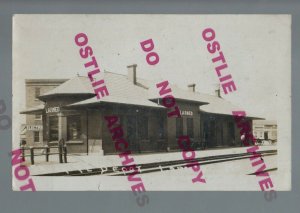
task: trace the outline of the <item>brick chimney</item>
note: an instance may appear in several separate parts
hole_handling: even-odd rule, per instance
[[[137,64],[135,64],[127,66],[128,72],[128,77],[129,81],[130,81],[134,84],[136,84],[136,70]]]
[[[193,92],[195,92],[195,86],[197,85],[193,84],[189,84],[188,87],[188,91]]]

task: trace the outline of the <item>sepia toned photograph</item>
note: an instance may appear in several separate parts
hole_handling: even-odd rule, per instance
[[[12,189],[16,191],[133,191],[140,207],[150,202],[146,191],[263,191],[270,192],[264,199],[273,200],[275,191],[291,191],[291,15],[123,15],[13,15],[13,118]],[[28,177],[23,178],[17,163],[21,165]]]

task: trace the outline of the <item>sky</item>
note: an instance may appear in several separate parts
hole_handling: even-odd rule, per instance
[[[291,23],[290,16],[286,15],[15,15],[13,19],[13,79],[14,113],[17,117],[17,110],[25,108],[25,79],[40,78],[72,78],[79,74],[86,77],[87,73],[83,65],[86,61],[79,57],[79,48],[74,41],[75,35],[81,32],[87,34],[90,45],[101,69],[122,74],[127,74],[127,65],[137,64],[137,77],[152,80],[166,80],[187,90],[187,84],[196,83],[196,91],[213,95],[219,81],[214,69],[216,65],[211,62],[212,56],[206,49],[206,43],[202,37],[202,31],[208,27],[214,29],[216,36],[215,40],[219,42],[228,66],[226,72],[232,76],[237,88],[235,92],[226,95],[222,92],[222,97],[239,106],[247,112],[272,120],[278,120],[278,114],[284,113],[287,117],[290,112],[290,89],[291,61],[290,31]],[[152,66],[148,65],[145,60],[146,54],[141,50],[140,42],[151,38],[154,42],[154,50],[160,57],[159,64]]]

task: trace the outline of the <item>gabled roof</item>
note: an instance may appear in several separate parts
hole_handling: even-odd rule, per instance
[[[37,112],[41,112],[42,114],[42,110],[43,110],[45,106],[44,104],[40,104],[40,105],[35,106],[27,109],[20,112],[20,114],[32,114],[30,113],[34,114],[37,114]]]
[[[69,80],[52,90],[40,96],[39,99],[44,99],[51,96],[68,95],[88,95],[86,100],[85,100],[68,105],[67,107],[82,106],[92,105],[104,103],[117,103],[122,104],[143,106],[161,108],[165,107],[156,104],[154,100],[160,98],[159,91],[156,87],[156,82],[143,79],[137,79],[136,85],[131,82],[126,75],[119,74],[105,71],[101,73],[109,92],[109,96],[106,96],[100,99],[97,99],[90,81],[88,77],[84,76],[77,76],[74,78]],[[176,100],[182,100],[196,103],[200,105],[199,108],[202,112],[226,115],[232,115],[232,111],[241,110],[241,108],[222,98],[197,92],[193,92],[182,89],[175,85],[169,85]],[[44,109],[40,106],[35,109],[30,109],[20,113],[29,113]],[[247,113],[247,117],[250,117],[260,119],[259,117]]]
[[[159,108],[164,108],[164,107],[157,104],[151,101],[150,101],[143,99],[128,98],[112,96],[113,95],[109,95],[109,96],[104,97],[99,100],[95,97],[88,99],[83,101],[77,102],[73,104],[68,105],[69,107],[76,106],[80,106],[97,104],[106,103],[113,103],[122,104],[139,106],[143,106]]]
[[[136,105],[152,107],[161,108],[165,108],[161,106],[148,100],[148,91],[141,85],[135,85],[128,80],[127,76],[119,74],[108,72],[104,72],[104,76],[105,84],[108,89],[109,95],[98,99],[95,97],[82,101],[68,105],[69,106],[77,106],[90,105],[100,103],[115,103],[131,105]],[[81,77],[80,80],[85,82],[81,84],[91,84],[91,83],[88,77]]]
[[[218,114],[223,115],[228,115],[232,116],[232,112],[234,111],[238,111],[242,110],[242,108],[233,104],[230,102],[220,97],[218,97],[214,95],[210,95],[202,93],[189,91],[178,87],[177,85],[169,85],[172,90],[172,94],[176,99],[177,100],[182,100],[194,102],[201,103],[201,106],[199,106],[200,111],[202,112]],[[149,86],[149,99],[156,99],[160,98],[158,90],[155,85],[157,84],[155,83],[151,83],[155,86],[148,85],[150,84],[145,80],[141,80],[148,88]],[[257,115],[249,114],[246,111],[246,117],[261,119],[262,118],[255,116]]]
[[[84,94],[93,95],[94,93],[92,86],[87,77],[78,76],[76,77],[71,79],[67,81],[50,91],[38,97],[40,98],[44,98],[48,96],[59,95],[81,94]]]
[[[217,114],[228,115],[232,116],[232,112],[235,111],[241,111],[243,110],[241,107],[237,106],[226,100],[220,97],[215,96],[211,95],[204,95],[206,96],[206,100],[210,103],[199,107],[201,112],[212,113]],[[263,119],[255,115],[254,115],[248,112],[246,112],[246,117],[259,119]]]

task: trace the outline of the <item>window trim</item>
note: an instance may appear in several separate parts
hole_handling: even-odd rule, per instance
[[[158,123],[159,121],[158,126],[158,132],[157,130],[158,135],[156,136],[158,136],[158,140],[165,140],[166,138],[166,133],[165,118],[163,116],[159,116],[161,117],[158,117]],[[162,131],[162,137],[160,137],[161,129]]]
[[[176,130],[175,134],[176,138],[178,138],[182,136],[184,134],[183,131],[184,127],[183,129],[183,118],[182,117],[178,117],[178,119],[177,117],[175,123],[176,121]],[[179,120],[181,124],[181,128],[180,133],[178,133],[177,126],[177,122],[179,122]]]
[[[40,132],[38,131],[33,131],[33,139],[34,143],[40,143]],[[34,140],[36,139],[36,135],[34,134],[38,133],[38,141]]]
[[[81,137],[83,128],[82,127],[81,114],[74,114],[66,116],[66,129],[67,127],[66,141],[69,141],[71,143],[73,142],[74,143],[82,141],[82,138]],[[70,138],[69,137],[69,125],[68,118],[73,118],[75,117],[79,117],[80,129],[78,139]]]
[[[235,139],[236,132],[235,127],[235,125],[233,121],[228,121],[228,126],[227,124],[228,132],[229,133],[227,133],[230,138],[231,140],[231,138]]]
[[[42,120],[42,114],[35,114],[35,118],[33,119],[38,120],[40,120],[38,121]],[[36,118],[36,115],[40,115],[40,118]]]
[[[191,138],[195,138],[194,129],[194,119],[192,118],[188,118],[186,119],[187,129],[187,135]],[[192,137],[189,133],[189,125],[188,124],[189,122],[187,121],[191,120],[192,121],[191,126],[192,124],[191,132],[192,130]]]
[[[58,124],[59,120],[58,122],[58,116],[54,115],[53,116],[49,116],[48,119],[49,132],[48,137],[50,142],[53,141],[58,141],[59,139],[59,133],[57,132],[57,139],[55,139],[51,138],[51,128],[49,127],[51,127],[50,123],[50,119],[53,118],[57,118],[57,129],[59,125]],[[58,131],[60,130],[56,130]]]
[[[146,116],[138,116],[137,119],[138,119],[137,122],[138,140],[142,140],[147,141],[149,140],[149,118]],[[142,133],[143,133],[142,131],[144,127],[144,125],[146,126],[145,131],[146,129],[146,137],[143,137]]]

